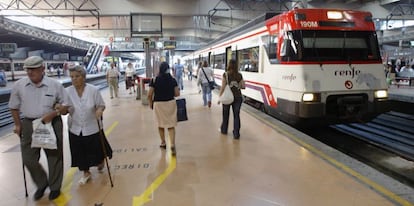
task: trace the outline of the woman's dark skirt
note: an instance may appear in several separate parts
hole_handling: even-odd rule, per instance
[[[102,141],[100,132],[87,136],[82,136],[82,134],[79,136],[69,132],[69,141],[70,145],[72,162],[71,167],[77,167],[81,170],[89,170],[89,167],[96,166],[102,163],[104,160],[105,155],[103,151],[102,142],[103,142],[106,149],[106,155],[110,158],[112,158],[112,150],[110,146],[104,135]]]
[[[129,88],[134,86],[134,78],[132,77],[127,77],[125,82],[126,84],[126,89],[130,89]]]

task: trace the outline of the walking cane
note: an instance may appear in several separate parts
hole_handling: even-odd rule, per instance
[[[100,134],[100,140],[103,151],[105,157],[104,157],[106,164],[109,177],[110,183],[111,183],[111,187],[113,187],[113,183],[110,171],[108,160],[108,158],[105,145],[104,139],[105,137],[103,133],[103,129],[102,129],[98,119],[97,120],[98,125]]]
[[[21,150],[22,160],[22,169],[24,181],[25,192],[25,196],[28,197],[27,183],[26,179],[25,166],[24,168],[23,155]],[[21,138],[20,134],[19,137]]]
[[[28,192],[27,187],[26,176],[25,169],[23,161],[23,158],[22,160],[22,164],[23,174],[24,182],[25,192],[25,196],[28,197]]]

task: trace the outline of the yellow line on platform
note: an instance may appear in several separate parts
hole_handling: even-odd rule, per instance
[[[283,134],[288,137],[299,145],[307,149],[321,158],[343,171],[347,174],[354,177],[361,182],[367,185],[375,191],[382,195],[388,199],[395,202],[402,206],[414,206],[412,203],[406,200],[373,181],[361,174],[349,167],[339,162],[335,159],[331,157],[323,152],[317,149],[311,145],[306,143],[285,130],[273,124],[265,119],[254,113],[244,110],[245,111],[259,120],[265,122],[269,126]]]
[[[150,198],[152,195],[157,189],[176,168],[176,158],[172,156],[170,156],[169,161],[170,163],[166,170],[154,180],[150,186],[139,196],[134,196],[133,199],[133,206],[141,206],[153,199]]]
[[[71,167],[66,173],[65,178],[64,176],[62,187],[61,194],[58,198],[53,201],[57,206],[65,206],[72,198],[71,191],[73,183],[73,179],[75,172],[76,174],[77,168],[75,167]],[[113,123],[105,132],[107,138],[112,131],[118,124],[119,122],[117,121]]]

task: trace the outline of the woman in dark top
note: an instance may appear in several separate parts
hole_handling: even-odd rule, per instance
[[[176,155],[175,140],[175,127],[177,124],[177,109],[175,97],[179,96],[180,94],[177,82],[171,75],[169,64],[163,61],[160,65],[159,72],[158,76],[150,82],[150,88],[148,94],[148,98],[151,109],[154,109],[155,114],[157,119],[158,127],[159,134],[161,139],[161,143],[160,147],[166,150],[165,131],[167,127],[170,139],[170,144],[172,155]]]
[[[230,60],[228,65],[227,70],[223,75],[222,81],[222,85],[219,94],[220,97],[223,92],[226,85],[229,84],[229,85],[234,96],[234,100],[232,104],[226,105],[223,104],[222,119],[222,123],[219,131],[223,134],[227,134],[229,120],[230,106],[232,107],[233,115],[234,119],[233,134],[234,139],[240,139],[240,111],[243,100],[241,89],[245,89],[245,83],[241,73],[239,73],[236,61],[232,59]],[[227,80],[227,75],[228,77],[228,83]]]

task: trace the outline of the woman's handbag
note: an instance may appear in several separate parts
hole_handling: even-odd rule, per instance
[[[176,99],[177,109],[177,121],[184,121],[188,120],[186,106],[186,99],[184,98],[180,98],[182,99]]]
[[[234,100],[234,96],[229,86],[228,77],[227,73],[225,74],[226,76],[227,82],[225,86],[224,90],[222,94],[219,98],[219,101],[223,104],[227,105],[232,104]]]
[[[33,130],[32,137],[31,147],[34,148],[55,149],[57,149],[57,142],[53,127],[51,122],[44,124],[43,124],[41,119],[40,118],[32,121]]]

